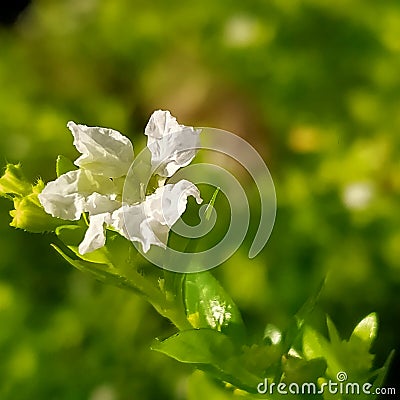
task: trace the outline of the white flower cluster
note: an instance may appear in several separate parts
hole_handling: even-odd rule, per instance
[[[99,127],[90,127],[69,122],[68,126],[74,138],[74,145],[81,155],[74,163],[79,169],[68,172],[48,183],[38,197],[46,212],[53,216],[67,220],[80,220],[82,213],[88,213],[89,225],[84,238],[79,247],[79,253],[83,255],[105,246],[105,229],[109,228],[118,232],[129,240],[141,243],[144,252],[148,251],[151,244],[165,247],[170,229],[185,211],[188,197],[193,195],[199,205],[202,201],[198,188],[192,183],[186,180],[181,180],[174,184],[164,184],[165,180],[173,175],[178,169],[187,165],[193,160],[199,143],[199,130],[179,124],[169,111],[158,110],[153,113],[145,129],[145,134],[148,138],[147,145],[151,155],[151,168],[161,177],[158,188],[151,194],[142,196],[141,200],[122,201],[123,186],[136,176],[127,174],[134,160],[133,146],[129,139],[117,131]],[[131,184],[137,185],[138,181]]]

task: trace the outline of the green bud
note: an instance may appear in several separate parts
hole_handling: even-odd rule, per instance
[[[55,218],[45,212],[39,201],[36,193],[32,193],[31,195],[24,197],[14,197],[14,210],[10,211],[10,214],[13,219],[10,225],[16,228],[24,229],[24,230],[35,233],[54,231],[56,227],[69,223],[61,219]]]
[[[39,178],[36,184],[32,186],[32,193],[36,195],[40,194],[43,189],[44,189],[45,185],[45,184],[42,179]],[[38,204],[40,204],[39,200],[37,199]]]
[[[20,164],[12,165],[14,164],[7,164],[5,172],[0,179],[0,196],[8,197],[11,196],[26,196],[32,193],[32,186],[26,179],[22,172]]]
[[[38,194],[43,190],[45,186],[44,182],[40,179],[33,185],[26,179],[22,171],[20,164],[7,164],[4,175],[0,179],[0,195],[13,200],[15,209],[9,212],[12,218],[11,226],[35,233],[43,232],[54,231],[56,227],[70,223],[61,219],[55,218],[45,212],[38,198]]]

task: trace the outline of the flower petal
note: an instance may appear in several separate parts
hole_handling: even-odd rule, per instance
[[[144,252],[147,252],[152,244],[165,248],[168,238],[168,234],[171,227],[180,217],[186,209],[188,195],[194,196],[199,204],[202,202],[198,188],[192,183],[186,180],[182,180],[175,184],[171,184],[158,188],[154,194],[146,197],[145,201],[139,204],[133,205],[125,205],[113,212],[111,219],[111,226],[126,238],[131,241],[141,242]]]
[[[95,192],[88,196],[85,203],[85,209],[84,211],[88,212],[90,216],[105,213],[110,213],[122,206],[121,203],[115,199],[118,197],[114,194],[108,195],[103,195]]]
[[[98,249],[104,246],[106,241],[105,232],[105,226],[106,220],[110,220],[110,213],[103,213],[90,216],[89,219],[90,223],[83,240],[78,247],[79,253],[83,255]]]
[[[156,140],[168,135],[173,132],[178,131],[185,126],[179,124],[176,119],[176,118],[171,115],[169,111],[157,110],[151,115],[147,125],[144,132],[148,139],[150,143],[154,142]]]
[[[107,194],[110,200],[116,197],[114,194],[118,189],[114,183],[109,179],[99,175],[95,175],[86,170],[76,170],[65,173],[55,180],[48,183],[38,196],[39,200],[46,212],[54,217],[70,220],[78,220],[83,212],[87,211],[95,213],[94,209],[101,199],[97,199],[93,204],[94,198],[91,198],[91,203],[88,205],[86,204],[87,198],[95,192],[101,192],[101,194]],[[112,211],[117,207],[115,206],[109,211]]]
[[[85,125],[78,125],[71,121],[67,125],[74,137],[74,145],[82,155],[75,161],[75,165],[89,170],[96,174],[103,175],[110,177],[120,177],[126,175],[134,159],[133,148],[132,144],[129,139],[116,130],[98,127],[89,127]]]
[[[148,252],[152,244],[165,248],[168,237],[169,227],[164,225],[164,226],[153,220],[148,219],[144,211],[143,203],[131,206],[125,205],[113,212],[110,225],[118,232],[127,239],[133,242],[137,242],[141,243],[144,253]]]
[[[78,220],[84,210],[85,202],[85,195],[78,192],[79,180],[81,176],[81,171],[75,170],[62,175],[54,181],[48,183],[38,196],[40,202],[46,212],[54,217],[56,217],[68,220]]]
[[[152,165],[158,174],[164,177],[171,177],[178,169],[187,165],[192,161],[196,154],[196,150],[199,146],[199,135],[201,131],[193,128],[178,124],[175,118],[171,115],[169,111],[164,111],[158,110],[153,113],[145,129],[145,133],[148,137],[147,145],[152,155],[151,159]]]
[[[187,203],[187,198],[191,196],[195,197],[197,203],[201,204],[203,200],[201,199],[199,190],[193,183],[186,180],[182,180],[174,184],[168,184],[157,189],[154,194],[147,196],[144,205],[147,217],[171,228],[179,219],[186,209]]]

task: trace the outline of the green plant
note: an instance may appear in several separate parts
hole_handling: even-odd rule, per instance
[[[143,156],[130,173],[134,150],[129,141],[118,132],[101,128],[93,128],[69,123],[76,147],[82,155],[73,163],[64,156],[58,156],[56,167],[57,179],[45,185],[40,179],[33,185],[25,178],[20,165],[8,164],[0,182],[0,194],[13,201],[15,209],[10,213],[13,218],[11,225],[29,232],[54,232],[58,240],[52,246],[71,265],[105,283],[123,288],[142,296],[163,316],[170,320],[178,331],[167,339],[153,341],[152,349],[184,363],[191,364],[231,392],[249,398],[274,398],[288,393],[300,399],[312,395],[322,399],[350,398],[354,393],[343,392],[343,386],[362,387],[361,398],[370,398],[382,386],[393,352],[381,368],[373,369],[371,345],[377,334],[377,316],[373,313],[361,320],[347,340],[341,339],[333,322],[327,317],[328,338],[313,328],[308,321],[324,284],[294,316],[290,325],[282,330],[269,323],[256,342],[251,342],[239,309],[233,300],[207,268],[195,266],[195,272],[188,266],[187,274],[150,264],[145,257],[151,246],[166,247],[169,231],[185,210],[188,196],[193,196],[201,204],[200,192],[194,184],[185,179],[173,184],[168,180],[179,168],[188,165],[194,157],[200,131],[179,125],[168,112],[156,111],[145,130],[149,140]],[[210,220],[219,190],[218,186],[202,216],[206,220]],[[180,238],[181,247],[194,253],[194,241]],[[195,375],[194,379],[204,379],[203,375]],[[139,242],[142,247],[134,246],[133,242]],[[170,256],[165,252],[161,252],[164,258]],[[324,388],[335,387],[336,392]]]

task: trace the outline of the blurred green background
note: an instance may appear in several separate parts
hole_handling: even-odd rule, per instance
[[[259,336],[268,321],[283,328],[329,270],[328,280],[319,305],[315,324],[323,322],[323,311],[329,313],[345,337],[361,318],[375,310],[380,316],[380,334],[375,345],[376,362],[379,367],[392,348],[399,347],[400,327],[400,157],[400,2],[367,0],[324,2],[317,0],[200,1],[196,2],[164,1],[34,0],[16,21],[0,26],[0,152],[2,164],[21,161],[31,180],[39,176],[47,181],[55,178],[54,164],[57,154],[76,157],[66,125],[68,119],[85,124],[112,127],[131,137],[141,149],[143,129],[153,109],[168,109],[185,125],[217,127],[234,132],[249,141],[265,158],[277,187],[278,211],[274,231],[263,253],[253,260],[248,260],[246,246],[215,273],[240,306],[253,337]],[[131,399],[197,399],[194,388],[187,390],[187,378],[192,370],[148,349],[155,336],[167,337],[173,328],[140,299],[113,287],[106,287],[71,268],[49,246],[52,236],[29,234],[9,228],[11,202],[0,199],[0,399],[120,400]],[[399,362],[396,358],[386,386],[397,384]]]

